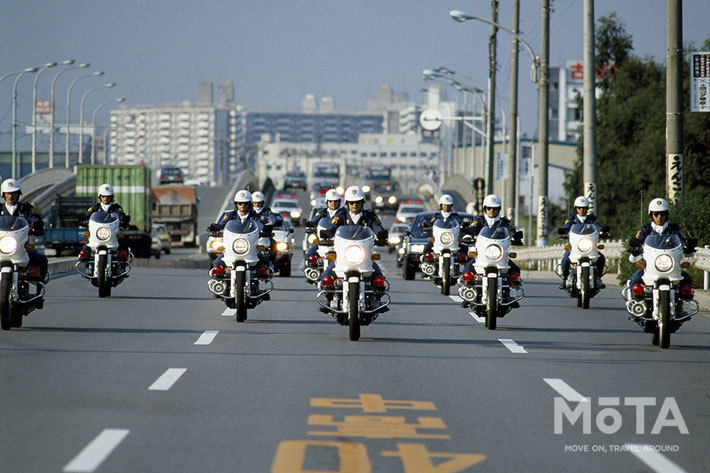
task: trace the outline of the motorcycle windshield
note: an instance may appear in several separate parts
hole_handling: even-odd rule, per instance
[[[340,226],[336,233],[337,237],[349,240],[365,240],[369,238],[374,237],[372,230],[368,227],[357,225]]]
[[[0,216],[0,231],[16,231],[28,225],[27,221],[24,217],[18,216]]]
[[[248,219],[242,222],[242,220],[238,218],[226,222],[228,223],[225,226],[225,230],[237,234],[246,234],[254,232],[260,230],[258,225],[253,219]]]
[[[599,226],[597,224],[579,223],[575,223],[570,228],[570,233],[574,233],[580,235],[589,235],[594,233],[598,231]]]
[[[498,226],[496,223],[496,225],[484,227],[480,232],[479,235],[489,239],[501,240],[505,239],[510,238],[510,234],[507,228]]]
[[[109,212],[99,211],[91,214],[90,220],[97,223],[104,224],[108,224],[119,220],[119,216],[114,212]]]
[[[644,244],[656,249],[667,250],[673,249],[682,246],[682,243],[678,235],[674,234],[669,234],[659,235],[650,235],[645,239]]]
[[[436,227],[443,229],[451,229],[455,228],[459,226],[458,222],[454,219],[449,219],[445,220],[440,218],[434,222],[433,226]]]

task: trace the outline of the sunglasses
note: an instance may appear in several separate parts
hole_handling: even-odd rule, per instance
[[[667,215],[667,212],[652,212],[653,217],[654,216],[658,216]]]
[[[241,205],[249,205],[249,202],[238,202],[237,204],[238,206]]]

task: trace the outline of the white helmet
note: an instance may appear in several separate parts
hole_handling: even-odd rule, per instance
[[[587,208],[589,207],[589,202],[587,198],[583,196],[579,196],[575,199],[574,203],[574,207]]]
[[[366,199],[365,198],[365,195],[362,189],[358,186],[351,186],[346,189],[345,195],[345,202],[354,202]]]
[[[670,209],[666,200],[661,198],[653,198],[649,204],[648,210],[649,216],[653,212],[661,212],[666,211],[666,212]]]
[[[9,193],[18,191],[22,191],[20,185],[18,181],[14,179],[8,179],[3,181],[0,189],[0,193],[4,194],[5,193]]]
[[[235,194],[234,201],[235,203],[246,202],[251,202],[252,197],[252,193],[247,190],[240,190]]]
[[[452,196],[448,194],[442,194],[439,200],[439,205],[454,205],[454,201]]]
[[[100,196],[112,196],[114,195],[114,191],[113,187],[109,184],[103,184],[99,187],[98,194]]]
[[[262,204],[265,200],[264,194],[261,191],[257,191],[251,194],[251,200],[253,203],[262,202]]]
[[[326,201],[340,201],[341,197],[339,193],[338,193],[336,189],[329,189],[326,193],[325,197]]]
[[[484,198],[483,205],[484,208],[500,208],[501,206],[501,201],[499,197],[497,195],[493,194],[489,194]]]

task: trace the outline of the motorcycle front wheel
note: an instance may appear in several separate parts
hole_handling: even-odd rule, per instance
[[[496,317],[498,309],[497,290],[497,279],[489,279],[487,289],[486,314],[486,320],[485,324],[488,329],[492,330],[496,330],[496,325],[497,319]]]
[[[670,306],[670,291],[660,291],[659,298],[659,311],[660,318],[658,330],[660,342],[660,347],[665,349],[669,348],[671,332],[670,321],[671,317]]]
[[[4,273],[2,278],[0,281],[0,327],[3,330],[10,330],[11,326],[12,326],[11,321],[10,293],[12,280],[11,277],[11,273]]]
[[[450,292],[451,280],[451,275],[450,266],[451,262],[450,258],[445,258],[442,265],[442,275],[441,294],[449,296]]]
[[[99,255],[96,272],[97,272],[98,294],[100,298],[109,297],[111,289],[109,279],[107,276],[107,255]]]
[[[246,291],[246,275],[245,271],[237,271],[235,285],[235,296],[236,322],[244,322],[247,318]]]
[[[589,271],[589,267],[584,266],[581,270],[581,281],[582,287],[579,296],[580,302],[579,306],[580,306],[584,309],[588,309],[590,300],[590,290]]]
[[[359,282],[350,282],[348,296],[349,302],[348,306],[349,318],[349,337],[351,341],[357,341],[360,337],[360,328],[359,305]]]

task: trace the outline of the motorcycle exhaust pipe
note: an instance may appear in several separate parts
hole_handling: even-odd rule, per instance
[[[318,279],[319,274],[317,269],[311,268],[306,268],[304,272],[307,279],[311,281],[317,281]]]
[[[629,308],[632,315],[639,317],[645,316],[647,310],[646,305],[644,301],[637,301],[633,300],[629,302]]]
[[[467,287],[461,289],[460,294],[461,298],[469,302],[474,300],[475,298],[475,292],[473,288],[469,288]]]
[[[208,282],[208,289],[216,295],[221,296],[225,294],[227,290],[227,285],[222,281],[213,279]]]
[[[433,265],[429,264],[425,264],[421,265],[422,272],[428,276],[432,276],[435,272],[435,268]]]

